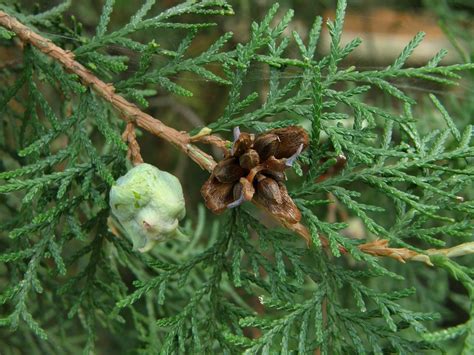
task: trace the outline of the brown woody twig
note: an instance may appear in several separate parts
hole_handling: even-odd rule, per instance
[[[128,122],[124,131],[122,135],[123,140],[128,143],[128,151],[127,156],[132,162],[135,166],[140,164],[144,162],[144,161],[140,153],[140,147],[136,139],[135,128],[133,122]]]
[[[376,256],[392,258],[400,262],[404,263],[407,261],[417,261],[426,263],[428,265],[433,266],[430,260],[430,256],[435,255],[443,255],[447,257],[456,257],[470,254],[474,254],[474,242],[468,242],[450,248],[440,249],[429,249],[424,251],[424,253],[420,253],[404,248],[392,248],[388,246],[389,241],[385,239],[379,239],[372,242],[359,245],[359,248],[362,252]]]
[[[143,112],[135,105],[116,93],[113,85],[103,82],[81,64],[75,60],[74,54],[57,46],[51,41],[34,32],[14,18],[0,10],[0,25],[15,33],[22,42],[26,44],[30,44],[42,52],[60,63],[69,71],[77,75],[83,84],[87,86],[93,90],[116,109],[124,120],[135,122],[140,127],[161,138],[162,138],[176,146],[186,154],[202,168],[207,170],[212,171],[216,164],[213,158],[208,154],[191,144],[189,135],[184,132],[180,132],[166,125],[159,120]]]
[[[190,137],[190,141],[194,143],[194,142],[198,143],[197,142],[211,145],[219,149],[224,155],[225,156],[229,155],[229,149],[228,147],[231,143],[217,136],[213,135],[202,135],[200,136],[194,136]]]

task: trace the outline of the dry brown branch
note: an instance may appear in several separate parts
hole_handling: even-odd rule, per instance
[[[129,149],[127,154],[128,158],[132,161],[133,165],[138,165],[144,162],[144,161],[140,153],[140,147],[136,139],[135,128],[133,122],[128,122],[124,131],[122,135],[123,140],[128,143],[128,147]]]
[[[359,249],[365,253],[370,254],[374,256],[385,257],[389,257],[403,263],[419,254],[413,251],[406,248],[392,248],[388,246],[389,241],[385,239],[379,239],[372,242],[366,243],[359,246]]]
[[[435,255],[443,255],[447,257],[454,257],[466,255],[474,253],[474,242],[464,243],[450,248],[440,249],[429,249],[423,252],[425,253],[420,253],[404,248],[392,248],[388,246],[389,241],[385,239],[380,239],[372,242],[363,244],[359,246],[359,249],[364,252],[375,256],[392,258],[403,263],[407,261],[416,261],[423,262],[431,266],[433,265],[430,260],[430,256]]]
[[[228,145],[231,143],[217,136],[213,135],[203,135],[205,136],[191,137],[191,142],[198,142],[206,144],[209,144],[217,148],[226,156],[229,154],[229,150]]]
[[[166,125],[159,120],[143,112],[135,105],[116,93],[113,85],[103,82],[81,64],[75,60],[74,54],[59,47],[49,40],[34,32],[14,18],[4,12],[0,11],[0,25],[15,33],[20,40],[24,43],[30,44],[42,52],[60,63],[69,71],[77,75],[83,84],[95,91],[101,97],[112,105],[120,114],[123,119],[128,122],[133,121],[138,126],[161,138],[162,138],[176,146],[186,154],[202,168],[207,170],[212,171],[216,164],[213,158],[208,154],[191,144],[187,133],[178,131]]]

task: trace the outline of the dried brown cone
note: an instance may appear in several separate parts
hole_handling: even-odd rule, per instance
[[[219,214],[229,208],[235,207],[246,201],[251,201],[259,207],[265,210],[287,228],[296,232],[310,244],[310,234],[305,226],[300,223],[301,213],[289,195],[285,185],[286,177],[284,171],[291,166],[299,154],[308,147],[309,139],[307,133],[303,128],[294,126],[271,130],[256,136],[252,134],[241,132],[238,128],[234,129],[234,142],[229,154],[217,164],[211,175],[201,188],[201,193],[208,208],[214,213]]]

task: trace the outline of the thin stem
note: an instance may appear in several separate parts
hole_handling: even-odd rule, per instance
[[[140,152],[140,147],[136,139],[135,128],[133,122],[128,122],[125,130],[122,135],[123,140],[128,143],[128,151],[127,156],[132,162],[135,166],[140,164],[144,162]]]
[[[190,138],[188,134],[184,132],[180,132],[166,125],[162,122],[143,112],[135,105],[116,93],[113,85],[104,82],[98,78],[81,64],[75,60],[74,54],[59,47],[49,40],[34,32],[14,18],[0,10],[0,25],[15,33],[22,42],[30,44],[42,52],[60,63],[69,71],[77,75],[83,84],[95,91],[101,97],[112,105],[120,114],[121,118],[128,122],[135,122],[140,127],[159,137],[164,139],[177,147],[186,154],[202,168],[211,172],[216,164],[213,158],[206,153],[190,143]]]
[[[424,251],[424,253],[420,253],[404,248],[393,248],[388,246],[389,241],[385,239],[379,239],[371,242],[359,245],[359,249],[363,252],[378,257],[388,257],[403,263],[407,261],[417,261],[426,263],[428,265],[433,266],[433,264],[430,257],[435,256],[444,256],[449,258],[467,255],[474,254],[474,242],[467,242],[450,248],[440,249],[429,249]]]

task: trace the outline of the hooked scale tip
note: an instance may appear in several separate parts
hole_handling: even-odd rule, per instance
[[[295,153],[286,160],[285,163],[286,166],[291,167],[294,163],[298,157],[301,153],[303,149],[303,144],[300,144],[300,145]]]
[[[227,208],[232,209],[230,208],[234,208],[242,204],[245,200],[244,196],[244,192],[242,190],[240,197],[236,200],[232,202],[227,205]]]
[[[240,136],[241,133],[240,130],[239,126],[237,126],[233,128],[233,141],[231,149],[231,153],[233,156],[234,152],[234,147],[236,142]]]

